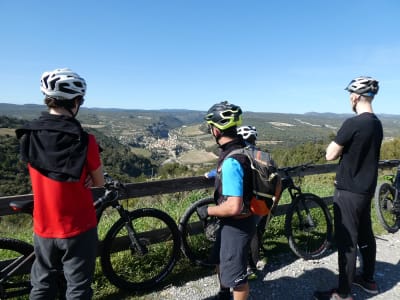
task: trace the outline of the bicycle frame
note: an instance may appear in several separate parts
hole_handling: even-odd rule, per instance
[[[140,242],[134,229],[132,226],[131,219],[129,212],[121,205],[119,201],[121,198],[121,193],[124,189],[123,184],[113,180],[105,174],[106,179],[104,195],[95,201],[94,205],[98,222],[99,222],[104,210],[110,206],[117,210],[119,215],[124,221],[128,234],[129,240],[129,249],[136,251],[141,255],[145,255],[149,250]],[[25,257],[20,257],[8,265],[2,270],[0,281],[0,285],[6,283],[9,278],[14,275],[25,272],[29,272],[35,254],[33,250],[32,253]],[[10,207],[16,212],[28,214],[32,216],[33,212],[34,200],[29,200],[15,201],[10,203]]]
[[[291,201],[293,201],[298,195],[302,194],[301,185],[297,185],[294,183],[293,176],[290,175],[290,172],[295,170],[299,170],[301,171],[312,167],[310,162],[305,164],[292,167],[281,168],[277,170],[280,171],[278,172],[283,173],[282,180],[282,185],[281,196],[285,190],[287,190],[290,196]],[[298,177],[301,178],[300,174]]]
[[[24,258],[22,257],[19,258],[14,261],[4,269],[1,270],[2,274],[2,276],[0,280],[0,284],[1,284],[5,283],[8,279],[26,266],[30,265],[33,258],[34,258],[35,254],[33,251],[30,255]]]
[[[149,250],[143,244],[138,241],[137,235],[132,225],[130,216],[128,211],[121,205],[119,201],[121,197],[121,192],[125,190],[125,186],[121,182],[115,181],[109,176],[105,174],[106,181],[104,186],[106,190],[104,195],[94,202],[94,206],[96,209],[96,214],[98,222],[99,222],[103,213],[106,208],[111,206],[112,208],[116,209],[119,215],[124,221],[126,230],[127,230],[130,243],[129,247],[132,251],[137,250],[141,255],[145,255]]]

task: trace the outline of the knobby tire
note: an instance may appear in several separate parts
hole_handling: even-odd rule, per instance
[[[120,289],[132,291],[147,290],[159,284],[172,270],[176,262],[179,258],[180,246],[180,235],[175,221],[165,212],[151,208],[143,208],[129,212],[130,222],[136,233],[136,236],[142,245],[144,245],[148,252],[143,254],[139,253],[135,247],[131,247],[125,226],[126,220],[121,218],[109,229],[103,241],[103,248],[100,257],[101,264],[104,275],[109,281]]]
[[[31,289],[30,278],[30,271],[34,258],[34,256],[30,259],[11,276],[7,280],[4,279],[7,272],[14,267],[17,262],[23,260],[33,253],[34,249],[32,245],[23,241],[10,238],[0,238],[0,280],[5,282],[0,283],[0,299],[7,299],[24,295],[29,294]]]
[[[384,228],[386,230],[390,233],[396,233],[399,229],[399,224],[398,220],[399,216],[394,212],[394,202],[396,190],[390,183],[384,182],[377,187],[376,192],[374,199],[375,208],[377,215],[378,220]]]
[[[289,245],[294,254],[303,259],[317,259],[323,256],[330,247],[332,239],[333,226],[332,225],[332,218],[327,206],[320,197],[309,193],[305,193],[296,197],[290,205],[286,214],[285,225],[285,229]],[[309,210],[308,216],[304,206],[306,206]],[[308,221],[311,219],[313,224]]]
[[[182,239],[181,249],[184,254],[190,261],[198,265],[208,267],[216,265],[209,262],[209,258],[214,243],[213,239],[206,235],[204,222],[200,221],[196,211],[197,208],[206,205],[215,205],[214,199],[212,197],[200,199],[193,203],[185,212],[181,218],[178,226]],[[213,217],[208,217],[207,220],[209,224],[217,222],[217,218]]]

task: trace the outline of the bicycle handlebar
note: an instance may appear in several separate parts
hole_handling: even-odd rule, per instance
[[[105,191],[103,196],[99,197],[94,203],[94,206],[96,209],[105,203],[118,199],[119,196],[121,191],[125,189],[125,185],[119,181],[118,180],[114,180],[108,173],[104,173],[105,182],[104,187]]]
[[[396,159],[392,159],[390,160],[381,160],[380,159],[379,164],[386,166],[399,166],[400,164],[400,160]]]
[[[299,165],[286,167],[282,168],[278,168],[278,172],[282,172],[286,175],[288,175],[288,173],[292,171],[297,170],[303,171],[309,168],[313,168],[313,162],[309,162],[304,164]]]

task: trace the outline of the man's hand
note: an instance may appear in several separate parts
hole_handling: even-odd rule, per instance
[[[84,186],[86,187],[84,188],[89,188],[93,187],[93,180],[90,174],[88,174],[85,180]]]
[[[208,211],[208,206],[206,205],[207,206],[203,206],[199,207],[196,209],[199,219],[203,221],[209,216]]]
[[[205,177],[209,179],[211,178],[215,178],[217,174],[217,170],[215,169],[212,170],[204,174]]]

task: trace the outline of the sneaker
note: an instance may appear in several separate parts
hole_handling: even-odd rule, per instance
[[[366,292],[372,294],[378,294],[379,290],[376,282],[372,280],[372,281],[365,281],[361,275],[356,275],[353,281],[353,284],[361,288]]]
[[[256,273],[251,273],[250,275],[249,273],[247,279],[250,280],[256,280],[258,277]]]
[[[260,260],[256,263],[256,266],[257,270],[263,270],[267,263],[267,259],[265,258],[264,258]]]
[[[258,278],[256,271],[258,270],[248,267],[247,270],[247,279],[249,280],[253,280],[257,279],[257,276]]]
[[[317,300],[353,300],[353,297],[350,295],[345,296],[338,294],[336,290],[334,288],[333,290],[325,291],[316,291],[314,294],[314,299]]]

